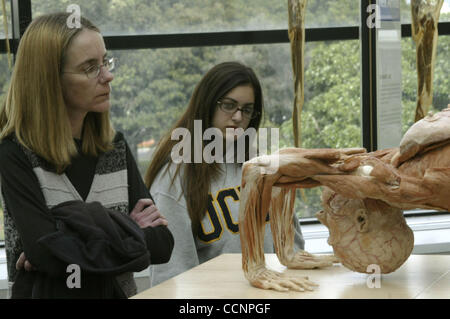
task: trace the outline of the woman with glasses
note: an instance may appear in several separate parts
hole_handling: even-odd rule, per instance
[[[217,65],[208,71],[196,86],[187,109],[175,125],[161,140],[155,152],[151,163],[146,173],[145,182],[168,221],[175,240],[174,250],[170,260],[167,264],[151,266],[150,271],[151,285],[155,285],[223,253],[241,253],[239,235],[238,218],[242,163],[238,159],[244,152],[244,160],[250,159],[251,152],[249,138],[244,144],[245,148],[239,147],[242,138],[248,138],[245,133],[259,128],[263,111],[263,96],[259,81],[251,68],[236,62],[226,62]],[[212,128],[216,130],[215,138],[223,139],[223,160],[212,154],[216,160],[212,162],[205,160],[205,153],[212,153],[210,145],[216,140],[204,140],[200,142],[195,140],[199,136],[194,132],[201,127],[201,135]],[[184,160],[180,162],[175,154],[179,140],[172,138],[172,133],[176,130],[187,129],[184,137],[191,138],[191,148],[183,151],[189,153],[180,155]],[[265,252],[274,252],[269,222],[267,223],[264,242]],[[304,243],[297,218],[294,218],[296,233],[295,239],[296,247],[303,249]],[[226,153],[233,149],[232,156]],[[219,152],[220,146],[215,151]]]
[[[144,270],[151,263],[163,263],[168,261],[173,247],[173,237],[167,227],[167,221],[156,207],[141,177],[129,148],[122,134],[113,130],[109,117],[111,82],[113,78],[114,59],[108,56],[102,35],[97,27],[81,16],[81,28],[67,27],[68,13],[59,13],[38,17],[29,25],[20,42],[8,92],[0,112],[0,174],[5,223],[5,243],[7,255],[8,277],[14,298],[125,298],[137,293],[132,272]]]

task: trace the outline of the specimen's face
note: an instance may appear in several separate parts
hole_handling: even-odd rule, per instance
[[[322,198],[323,210],[317,214],[318,219],[329,229],[330,234],[328,242],[333,248],[335,254],[346,268],[359,272],[373,272],[367,269],[371,265],[378,265],[382,273],[388,273],[394,271],[404,263],[411,253],[414,240],[412,231],[406,223],[401,210],[388,205],[382,201],[369,199],[362,200],[348,199],[324,187]]]

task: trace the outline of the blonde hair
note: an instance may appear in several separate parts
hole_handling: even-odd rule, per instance
[[[55,13],[38,17],[31,22],[24,34],[19,44],[15,64],[6,98],[0,111],[0,140],[14,133],[20,143],[55,166],[57,172],[62,173],[71,162],[71,158],[77,154],[62,90],[61,77],[67,50],[73,38],[85,28],[93,31],[100,32],[88,19],[81,18],[81,28],[69,28],[66,23],[70,13]],[[82,152],[94,156],[111,149],[114,132],[110,123],[109,112],[97,113],[89,112],[85,118],[83,128],[83,137]]]

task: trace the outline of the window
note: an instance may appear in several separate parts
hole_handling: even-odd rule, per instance
[[[402,122],[402,133],[405,133],[408,128],[414,123],[414,114],[416,106],[417,88],[416,53],[416,46],[412,38],[402,38],[402,107],[403,111]],[[433,106],[432,111],[438,111],[444,109],[450,104],[448,72],[450,69],[450,36],[439,36],[437,46],[434,70],[433,87]]]
[[[146,170],[152,150],[162,135],[175,121],[186,106],[196,83],[211,66],[224,60],[239,60],[253,67],[262,81],[266,113],[261,127],[276,127],[280,129],[280,147],[293,146],[291,117],[293,98],[293,87],[290,46],[287,40],[287,1],[255,0],[250,2],[242,0],[215,1],[211,0],[158,0],[136,1],[127,0],[95,1],[80,0],[75,3],[80,7],[81,13],[98,25],[105,36],[112,40],[117,36],[124,35],[118,48],[115,41],[108,49],[119,59],[113,83],[112,108],[112,119],[116,128],[124,132],[137,159],[142,173]],[[365,79],[361,73],[360,42],[357,36],[360,22],[360,1],[352,0],[333,1],[325,0],[309,0],[307,4],[306,28],[313,31],[329,28],[322,32],[330,32],[333,41],[324,41],[315,35],[310,36],[305,48],[305,100],[302,116],[302,146],[310,148],[329,147],[363,147],[362,136],[368,129],[361,122],[361,78]],[[445,32],[439,36],[434,79],[434,109],[441,109],[448,104],[448,81],[445,71],[449,69],[449,48],[448,23],[450,19],[450,0],[445,0],[439,21],[445,23]],[[415,45],[409,36],[402,39],[403,113],[403,133],[411,125],[415,106],[416,92]],[[172,44],[166,49],[169,37],[174,34],[183,41],[193,33],[203,33],[218,32],[229,34],[233,39],[229,45],[207,44]],[[298,196],[303,198],[296,202],[298,215],[303,218],[312,217],[320,208],[320,190],[311,189]],[[69,0],[30,1],[33,17],[50,12],[66,10],[73,2]],[[267,44],[256,44],[240,37],[241,31],[255,31],[260,32],[278,30],[286,37]],[[121,50],[138,37],[134,35],[154,36],[159,35],[157,42],[150,45],[146,39],[139,43],[137,50]],[[410,23],[410,0],[401,0],[402,24]],[[343,34],[349,28],[357,33],[349,37]]]
[[[293,85],[290,55],[290,44],[282,44],[146,50],[111,52],[119,61],[112,86],[113,90],[111,114],[115,127],[126,134],[130,147],[134,150],[142,175],[148,166],[151,152],[156,144],[169,127],[175,123],[185,108],[196,84],[208,69],[219,62],[227,60],[238,60],[253,67],[262,82],[265,105],[265,116],[261,127],[276,127],[280,129],[280,147],[292,146],[292,126],[291,115],[293,104]],[[303,119],[302,139],[304,147],[314,148],[325,147],[361,147],[360,102],[359,98],[360,86],[359,41],[341,42],[336,41],[307,43],[305,54],[308,62],[305,72],[305,103],[302,115]],[[316,212],[320,204],[319,190],[311,190],[312,195],[307,197],[309,204],[301,211],[301,216],[310,217]],[[343,134],[336,135],[337,130]]]
[[[158,0],[138,1],[127,0],[123,1],[98,1],[80,0],[75,3],[80,6],[82,15],[84,14],[98,25],[105,35],[187,33],[247,30],[260,30],[283,29],[287,28],[287,14],[286,1],[258,0],[249,1],[235,0],[220,1],[212,0],[168,0],[162,1]],[[307,6],[307,13],[309,18],[306,23],[306,27],[327,27],[359,25],[359,7],[355,0],[342,0],[338,1],[320,0],[309,0]],[[48,0],[46,1],[32,1],[32,11],[34,16],[44,13],[56,11],[64,11],[74,1],[66,0]]]
[[[441,13],[439,21],[442,22],[450,22],[450,0],[444,0],[444,2],[443,6],[441,10]]]
[[[416,52],[416,45],[410,36],[402,39],[402,108],[403,112],[402,117],[402,133],[405,133],[409,127],[414,123],[414,114],[416,105],[417,89]],[[449,34],[443,35],[440,29],[439,32],[434,70],[433,89],[433,104],[432,111],[438,111],[446,108],[450,101],[450,96],[448,92],[449,85],[448,78],[448,71],[450,68],[450,38]],[[410,2],[409,0],[402,4],[401,17],[402,23],[411,23],[411,15]],[[440,13],[439,22],[450,22],[450,0],[445,0]]]
[[[0,39],[3,43],[4,42],[5,34],[6,34],[4,26],[4,17],[1,2],[0,3]],[[6,13],[7,25],[9,38],[11,38],[12,31],[11,24],[11,16],[10,9],[11,9],[7,1],[5,5]]]

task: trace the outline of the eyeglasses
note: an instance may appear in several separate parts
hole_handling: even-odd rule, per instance
[[[104,60],[102,64],[98,65],[93,65],[89,67],[85,70],[81,72],[68,72],[66,71],[62,73],[67,73],[78,74],[85,73],[86,75],[89,79],[93,79],[98,77],[100,73],[101,67],[104,67],[110,72],[114,70],[116,60],[112,57]]]
[[[224,100],[219,100],[217,103],[220,109],[224,112],[229,114],[233,114],[239,110],[246,119],[254,119],[258,117],[260,113],[260,112],[254,110],[254,106],[247,105],[243,107],[239,107],[238,103],[236,101]]]

